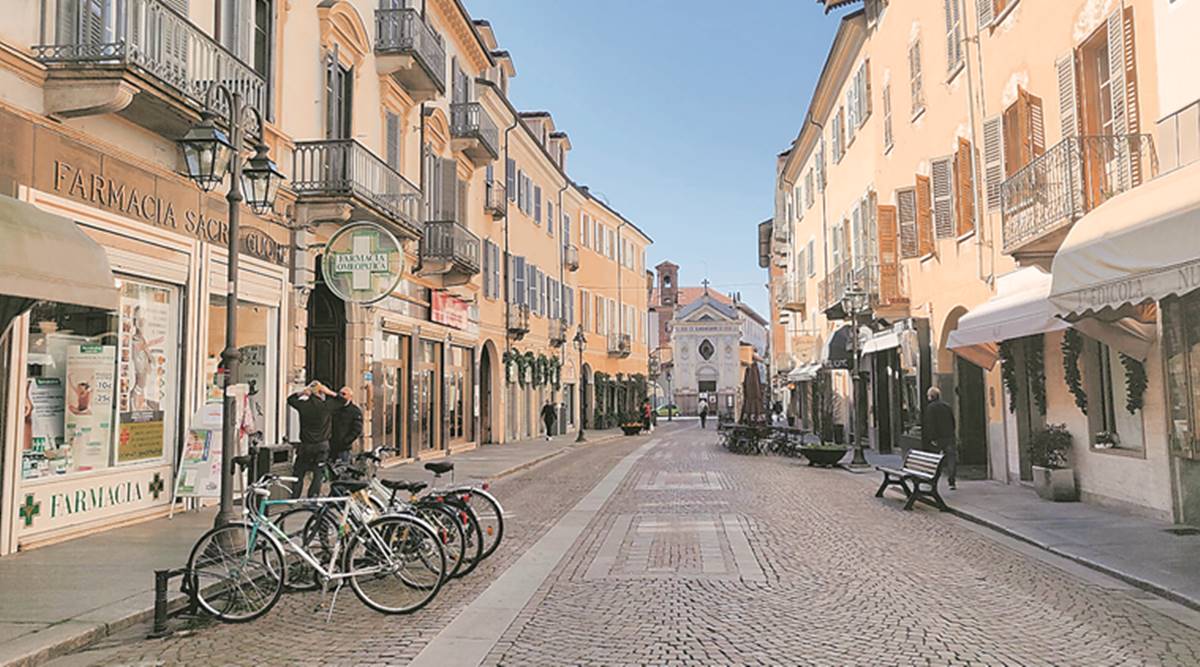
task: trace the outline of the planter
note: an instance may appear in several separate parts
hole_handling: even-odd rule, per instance
[[[624,435],[629,436],[637,435],[642,429],[642,425],[640,424],[622,424],[621,428],[624,433]]]
[[[809,460],[809,465],[814,466],[832,467],[836,465],[845,455],[849,450],[844,447],[835,448],[823,447],[801,447],[800,451],[803,456]]]
[[[1058,502],[1069,502],[1078,500],[1078,492],[1075,481],[1073,469],[1069,468],[1048,468],[1034,465],[1032,469],[1033,483],[1037,494],[1043,499]]]

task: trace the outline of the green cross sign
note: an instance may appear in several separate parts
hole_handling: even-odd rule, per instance
[[[153,477],[153,478],[148,487],[148,489],[153,496],[154,500],[158,499],[164,488],[164,482],[160,474],[156,472]]]
[[[19,507],[19,516],[24,522],[24,526],[28,528],[32,525],[35,516],[40,514],[41,501],[35,502],[33,494],[26,494],[24,504]]]
[[[345,301],[359,303],[371,303],[386,297],[395,287],[401,277],[403,256],[400,244],[388,230],[373,223],[359,222],[340,229],[328,242],[322,266],[325,282],[334,293]]]

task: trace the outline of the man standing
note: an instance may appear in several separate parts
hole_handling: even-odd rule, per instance
[[[319,495],[321,484],[321,466],[328,457],[332,432],[332,417],[334,412],[345,405],[344,400],[318,381],[313,381],[300,392],[290,395],[287,400],[288,405],[298,412],[300,423],[300,443],[293,469],[293,474],[298,480],[293,488],[292,498],[299,498],[306,474],[313,473],[313,478],[309,486],[308,497],[315,497]]]
[[[344,403],[342,407],[334,411],[332,418],[332,432],[330,453],[333,458],[344,463],[349,463],[354,442],[363,434],[363,417],[362,410],[353,401],[353,390],[345,385],[338,393]]]
[[[705,398],[701,398],[699,404],[699,413],[702,429],[706,429],[706,424],[709,406],[707,401]]]
[[[924,442],[936,444],[944,456],[944,465],[950,490],[956,490],[956,468],[957,464],[956,431],[955,419],[951,407],[941,400],[940,390],[936,387],[931,387],[926,394],[929,400],[922,419],[922,434]]]
[[[541,417],[545,426],[545,436],[547,441],[551,440],[551,435],[556,418],[556,411],[554,405],[551,401],[547,401],[541,411]]]

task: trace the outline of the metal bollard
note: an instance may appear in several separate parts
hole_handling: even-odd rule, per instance
[[[175,571],[171,570],[155,570],[155,589],[154,606],[153,627],[149,637],[154,638],[161,638],[170,634],[167,626],[168,616],[168,603],[167,594],[170,580]]]

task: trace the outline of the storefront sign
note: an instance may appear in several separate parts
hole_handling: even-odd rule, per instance
[[[58,481],[25,486],[17,496],[17,527],[22,535],[37,534],[165,504],[169,499],[169,468],[154,468],[132,471],[116,471],[109,474],[79,478],[65,478]]]
[[[348,302],[357,303],[374,303],[388,296],[396,288],[403,272],[403,253],[400,244],[392,234],[377,224],[365,222],[355,222],[341,229],[327,243],[322,264],[322,272],[326,283],[334,294]]]
[[[228,223],[224,220],[206,215],[201,208],[202,200],[197,196],[187,196],[182,200],[158,193],[170,190],[161,186],[161,179],[153,179],[144,190],[115,177],[97,173],[89,173],[85,168],[60,159],[55,159],[52,164],[53,172],[51,183],[54,192],[82,202],[160,227],[186,234],[210,243],[224,246],[228,244]],[[280,265],[287,264],[287,248],[259,229],[245,226],[239,231],[241,251],[245,254]]]
[[[431,296],[431,320],[458,329],[466,329],[470,322],[468,303],[443,291],[434,291]]]

